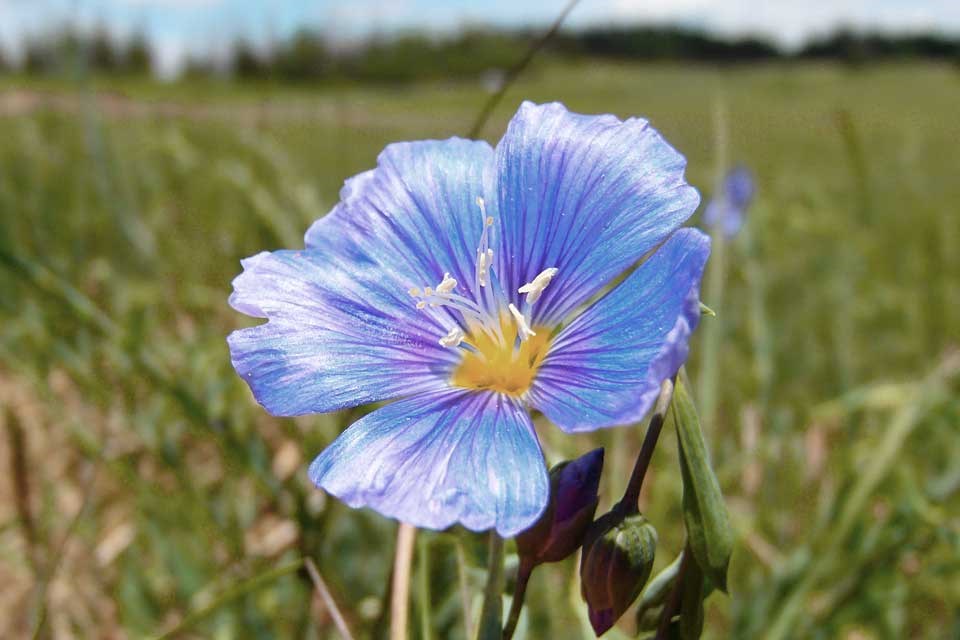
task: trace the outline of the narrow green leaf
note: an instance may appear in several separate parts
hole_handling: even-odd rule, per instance
[[[703,573],[721,590],[726,591],[726,576],[734,537],[718,482],[712,469],[696,409],[683,381],[678,378],[671,407],[670,416],[676,427],[679,445],[680,463],[683,482],[683,513],[691,550]]]

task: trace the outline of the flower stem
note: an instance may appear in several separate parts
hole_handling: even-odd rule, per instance
[[[411,570],[413,550],[416,534],[416,529],[411,525],[404,523],[400,523],[397,533],[397,540],[394,563],[391,603],[390,630],[390,640],[407,640],[407,625]]]
[[[474,627],[471,614],[471,599],[470,590],[467,578],[467,566],[465,554],[461,540],[457,537],[454,542],[458,571],[458,576],[465,633],[467,638],[474,638]]]
[[[643,442],[635,464],[626,490],[623,497],[613,509],[623,514],[634,513],[638,511],[638,502],[643,482],[661,431],[672,398],[675,378],[664,380]]]
[[[421,640],[432,640],[430,591],[429,578],[430,571],[428,542],[426,536],[420,535],[417,541],[418,571],[417,586],[418,591],[417,596],[419,604],[421,636]]]
[[[501,635],[502,613],[502,596],[504,584],[504,540],[492,529],[490,533],[487,583],[486,583],[477,640],[499,640]]]
[[[723,317],[714,317],[702,327],[700,373],[697,387],[699,392],[698,403],[703,424],[712,427],[717,403],[718,367],[723,328]],[[725,209],[721,209],[722,213],[711,231],[711,246],[710,265],[706,278],[706,301],[715,309],[722,309],[726,270],[725,259],[727,239],[724,228]],[[726,105],[722,95],[715,97],[713,109],[715,158],[714,198],[723,198],[723,182],[727,167],[727,154],[728,142]]]
[[[516,628],[524,602],[528,582],[534,568],[534,564],[524,559],[520,563],[517,576],[516,584],[510,610],[506,624],[503,630],[502,640],[511,640]]]

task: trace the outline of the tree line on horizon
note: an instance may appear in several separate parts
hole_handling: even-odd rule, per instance
[[[267,46],[258,46],[240,36],[224,51],[188,59],[182,74],[189,77],[212,77],[289,82],[342,81],[404,82],[418,79],[473,76],[509,67],[522,57],[536,33],[528,30],[469,29],[448,37],[433,37],[420,33],[407,33],[388,38],[371,39],[351,48],[334,48],[321,33],[305,29]],[[636,26],[632,27],[597,27],[559,32],[548,44],[546,54],[569,59],[603,58],[625,60],[678,61],[719,64],[732,64],[784,60],[832,60],[853,64],[899,59],[923,59],[960,61],[960,37],[932,34],[901,34],[861,33],[846,28],[810,40],[797,51],[787,52],[762,37],[727,38],[696,29],[674,26]],[[28,75],[55,75],[78,67],[99,74],[148,75],[155,67],[155,54],[147,37],[141,33],[122,39],[101,28],[86,32],[65,28],[25,40],[19,64],[0,56],[0,71],[19,71]]]

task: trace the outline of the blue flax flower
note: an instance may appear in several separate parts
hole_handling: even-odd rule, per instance
[[[377,167],[347,180],[338,205],[306,232],[306,249],[261,253],[245,260],[229,303],[236,309],[269,322],[234,332],[228,339],[234,366],[269,413],[286,416],[325,412],[393,399],[346,429],[309,467],[314,483],[353,507],[365,506],[417,526],[440,529],[458,522],[475,531],[492,528],[509,537],[534,524],[547,503],[549,478],[529,411],[534,408],[567,433],[638,422],[652,405],[662,380],[676,372],[686,357],[688,339],[699,318],[698,289],[710,241],[695,229],[676,230],[698,206],[699,194],[683,180],[685,161],[645,120],[571,114],[561,104],[522,104],[496,149],[482,141],[456,139],[391,144],[380,154]],[[600,293],[646,254],[648,259],[612,290],[594,301]]]
[[[725,237],[732,238],[739,232],[744,222],[747,209],[754,196],[755,186],[752,174],[746,167],[738,166],[725,176],[720,192],[708,204],[703,215],[704,224],[712,228],[719,227]]]

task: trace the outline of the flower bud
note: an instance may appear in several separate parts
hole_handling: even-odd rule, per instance
[[[521,560],[531,566],[546,562],[560,561],[572,554],[579,548],[592,521],[598,504],[598,487],[603,464],[603,448],[598,448],[572,461],[561,462],[550,471],[551,491],[548,506],[536,524],[516,537],[518,552]]]
[[[581,593],[588,606],[591,625],[598,636],[609,630],[639,595],[650,574],[653,566],[657,541],[656,529],[640,514],[622,514],[615,510],[598,519],[589,530],[586,537],[581,562]]]
[[[744,167],[738,167],[727,174],[722,185],[721,190],[707,205],[703,217],[704,224],[709,227],[719,227],[726,237],[731,238],[738,233],[744,222],[747,209],[753,198],[755,190],[755,185],[752,173]]]

